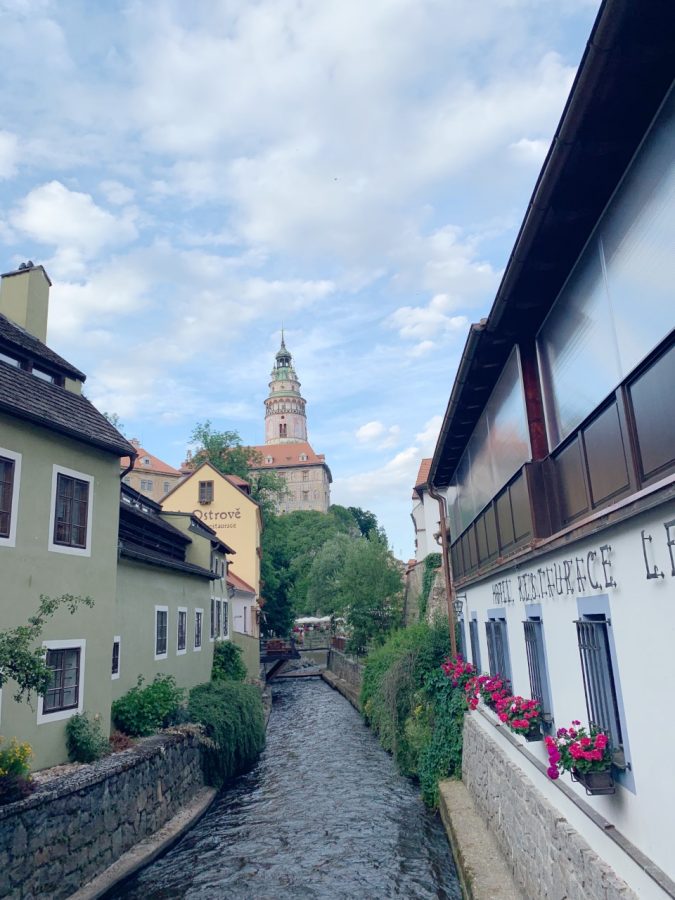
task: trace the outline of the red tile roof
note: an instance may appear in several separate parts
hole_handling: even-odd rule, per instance
[[[136,459],[133,471],[146,472],[152,472],[156,473],[177,476],[183,474],[177,469],[164,462],[141,447],[137,440],[131,440],[136,448],[138,455]],[[121,461],[121,468],[124,469],[128,467],[129,463],[129,457],[124,457]],[[149,459],[148,465],[143,463],[143,459]]]
[[[432,460],[431,458],[423,458],[421,461],[417,477],[415,483],[415,487],[423,486],[427,483]]]
[[[228,571],[226,582],[238,589],[255,595],[255,589],[246,582],[231,571]]]
[[[259,445],[249,448],[262,456],[261,462],[256,462],[250,467],[254,469],[275,468],[284,467],[320,465],[326,465],[324,454],[316,454],[308,442],[294,442],[292,443]],[[301,455],[307,456],[304,460],[300,459]],[[271,458],[271,463],[267,460]]]

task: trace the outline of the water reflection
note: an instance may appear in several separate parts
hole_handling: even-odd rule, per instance
[[[222,793],[204,818],[171,851],[107,898],[249,898],[261,900],[285,898],[421,898],[459,900],[461,893],[445,835],[438,818],[425,811],[415,788],[398,774],[393,763],[350,705],[317,678],[283,682],[274,688],[274,708],[269,727],[267,747],[257,767]]]

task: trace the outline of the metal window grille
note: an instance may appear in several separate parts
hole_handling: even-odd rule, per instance
[[[113,642],[112,653],[112,658],[111,675],[119,674],[120,668],[120,642],[116,640]]]
[[[486,623],[486,631],[488,647],[490,674],[494,676],[499,675],[511,682],[511,673],[505,619],[489,619]]]
[[[215,636],[220,637],[222,632],[221,627],[221,613],[222,609],[221,605],[221,601],[216,600],[216,613]]]
[[[531,693],[531,697],[539,702],[545,720],[551,721],[551,705],[544,651],[543,628],[542,622],[537,619],[530,619],[523,623]]]
[[[186,650],[187,614],[185,611],[178,611],[177,630],[177,650]]]
[[[471,648],[472,662],[476,670],[480,673],[481,667],[480,652],[478,628],[478,624],[477,620],[473,619],[470,622],[470,636]]]
[[[15,465],[14,461],[3,457],[0,460],[0,537],[8,537],[10,533],[14,472]]]
[[[156,613],[156,655],[162,655],[167,653],[168,612],[159,610]]]
[[[613,671],[609,643],[608,620],[603,616],[595,620],[585,619],[576,622],[577,632],[588,717],[590,722],[607,733],[610,737],[612,746],[617,749],[622,747],[623,742],[615,680]]]

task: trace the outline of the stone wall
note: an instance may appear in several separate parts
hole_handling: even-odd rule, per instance
[[[638,900],[637,896],[596,853],[555,807],[541,794],[523,772],[509,760],[501,749],[470,715],[466,715],[464,724],[463,779],[479,811],[492,831],[518,882],[529,898],[584,898],[588,900]]]
[[[422,585],[424,573],[424,564],[420,562],[406,573],[405,580],[404,603],[404,619],[406,627],[419,622],[419,603],[422,590]]]
[[[448,611],[447,596],[445,588],[445,583],[442,568],[439,568],[434,579],[427,601],[426,620],[429,624],[440,618],[448,620]]]
[[[27,799],[0,808],[0,897],[21,900],[44,897],[56,900],[69,896],[102,871],[129,848],[158,829],[187,803],[203,785],[199,746],[193,736],[173,734],[156,736],[144,740],[134,747],[47,783]]]
[[[362,683],[364,666],[350,658],[340,651],[331,647],[328,657],[328,670],[346,683],[357,692],[360,692]]]

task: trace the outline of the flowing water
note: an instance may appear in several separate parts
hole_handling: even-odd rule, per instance
[[[165,855],[108,895],[107,900],[169,898],[250,898],[254,900],[321,900],[326,897],[365,900],[394,897],[460,900],[461,896],[454,863],[440,819],[423,808],[417,788],[398,773],[393,762],[348,702],[317,678],[280,681],[273,688],[274,706],[267,733],[267,746],[254,770],[238,779],[220,794],[204,818]]]

